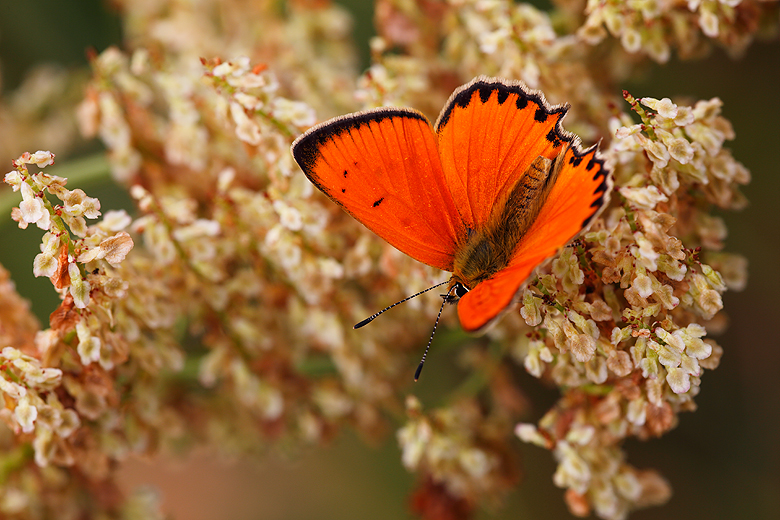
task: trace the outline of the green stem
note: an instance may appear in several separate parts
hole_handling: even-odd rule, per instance
[[[25,443],[11,450],[4,453],[0,462],[0,485],[4,484],[10,475],[23,467],[26,463],[32,459],[34,455],[34,451],[32,447],[29,443]]]
[[[291,130],[283,123],[269,114],[262,110],[257,109],[255,112],[275,126],[284,136],[288,138],[294,138],[297,134]]]

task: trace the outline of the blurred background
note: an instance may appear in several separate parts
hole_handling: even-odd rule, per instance
[[[737,138],[729,145],[735,157],[749,168],[754,180],[743,190],[752,204],[741,213],[721,214],[728,226],[727,250],[745,255],[749,261],[749,283],[742,293],[727,292],[723,300],[731,325],[717,340],[725,350],[719,369],[705,373],[696,413],[681,414],[679,427],[661,439],[627,444],[628,459],[637,467],[656,467],[671,483],[675,494],[667,505],[634,513],[633,519],[690,519],[780,518],[780,155],[780,44],[776,36],[770,41],[756,42],[737,60],[717,50],[704,60],[651,66],[644,78],[619,86],[637,96],[707,99],[717,96],[724,101],[723,113],[733,124]],[[182,460],[128,461],[121,470],[121,481],[127,490],[140,485],[154,485],[162,495],[166,512],[178,519],[341,519],[356,518],[394,519],[411,517],[406,504],[415,479],[403,469],[394,436],[388,436],[381,445],[369,446],[347,430],[329,447],[294,452],[275,450],[255,459],[225,460],[203,451]],[[121,22],[109,3],[96,0],[61,1],[57,0],[0,0],[0,66],[3,97],[25,95],[15,90],[35,65],[50,64],[69,70],[87,70],[87,49],[101,51],[110,45],[122,45]],[[555,465],[549,452],[518,442],[525,478],[500,507],[478,513],[480,518],[570,518],[560,491],[551,483]],[[33,229],[21,232],[6,214],[0,220],[0,263],[10,270],[20,293],[30,300],[42,324],[59,302],[48,281],[33,279],[31,266],[41,238]],[[354,36],[364,67],[368,64],[368,39],[372,33],[371,1],[341,1],[356,17]],[[124,207],[132,211],[129,198],[105,176],[77,183],[90,195],[100,198],[104,210]],[[537,418],[556,397],[529,376],[525,382]],[[76,147],[76,156],[96,152],[98,143],[86,143]],[[15,150],[1,159],[7,165],[24,150]],[[44,135],[36,147],[50,148]],[[58,156],[61,165],[72,159]]]

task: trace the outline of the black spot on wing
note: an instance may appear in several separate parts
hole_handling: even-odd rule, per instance
[[[343,175],[344,178],[346,178],[348,174],[348,171],[346,170],[344,170]]]
[[[342,188],[341,191],[343,193],[345,193],[346,189],[344,188]]]
[[[518,96],[518,97],[515,104],[516,104],[516,109],[521,110],[527,107],[528,103],[528,99],[526,97],[522,96]]]
[[[549,114],[541,107],[539,107],[535,112],[534,116],[534,120],[538,122],[542,123],[546,121]]]
[[[373,207],[377,207],[383,202],[384,198],[383,196],[382,198],[380,198],[373,203]]]
[[[552,143],[552,146],[556,148],[562,144],[561,141],[560,137],[558,135],[555,131],[555,129],[551,129],[546,136],[546,140],[551,143]]]

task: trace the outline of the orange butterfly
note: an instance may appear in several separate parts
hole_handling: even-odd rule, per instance
[[[458,301],[458,317],[463,328],[470,332],[482,331],[508,310],[534,269],[582,231],[607,202],[613,182],[595,146],[582,150],[579,138],[560,127],[569,105],[549,106],[542,92],[528,89],[522,82],[480,76],[454,91],[433,127],[422,113],[408,108],[381,108],[337,117],[311,128],[291,145],[293,156],[311,182],[361,223],[408,256],[431,266],[452,272],[445,300]]]

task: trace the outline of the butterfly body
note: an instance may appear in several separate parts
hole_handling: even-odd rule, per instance
[[[508,266],[519,243],[539,213],[545,192],[553,185],[556,172],[552,161],[543,157],[538,157],[507,195],[496,202],[490,217],[483,228],[469,233],[463,246],[458,248],[453,267],[453,283],[460,283],[470,290],[481,282],[492,278],[495,274]],[[561,162],[562,155],[555,159],[558,166]]]
[[[433,128],[423,114],[411,109],[383,108],[339,117],[312,128],[293,143],[292,154],[308,178],[323,192],[364,225],[413,258],[451,273],[450,290],[460,284],[466,291],[455,290],[461,324],[467,331],[481,331],[507,311],[532,271],[589,224],[608,199],[612,181],[595,146],[582,151],[578,138],[562,129],[560,122],[568,106],[550,106],[539,91],[532,91],[519,82],[480,77],[454,91]]]

